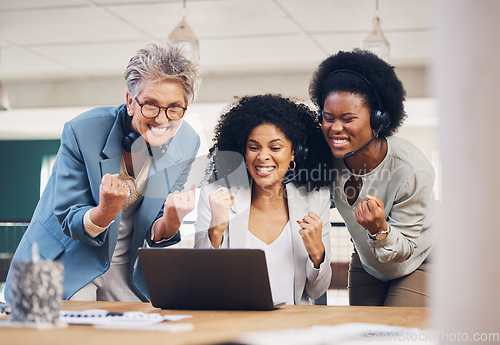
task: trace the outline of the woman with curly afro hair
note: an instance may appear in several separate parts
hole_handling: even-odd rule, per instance
[[[216,162],[223,159],[225,153],[239,153],[245,183],[237,182],[234,176],[223,176],[212,167],[212,172],[218,179],[202,188],[199,199],[195,238],[195,248],[252,248],[265,250],[273,298],[275,302],[284,302],[288,304],[309,304],[327,291],[331,280],[329,231],[330,195],[329,183],[332,164],[328,146],[323,139],[315,114],[307,106],[291,99],[276,95],[246,96],[236,100],[221,117],[215,129],[214,144],[208,155]]]
[[[313,75],[309,90],[312,101],[318,108],[323,135],[331,150],[337,174],[335,178],[334,203],[345,222],[354,244],[354,251],[351,258],[348,282],[350,305],[423,306],[428,305],[429,297],[427,283],[429,264],[428,256],[433,246],[434,223],[433,219],[434,203],[432,192],[434,180],[433,168],[424,155],[411,142],[392,136],[402,124],[406,116],[404,109],[405,91],[392,66],[383,61],[371,52],[357,49],[349,52],[340,51],[324,60]]]

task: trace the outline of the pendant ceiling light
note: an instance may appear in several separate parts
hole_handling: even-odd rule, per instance
[[[378,15],[378,0],[376,0],[376,7],[375,16],[373,20],[373,26],[372,30],[368,36],[363,40],[363,48],[372,52],[382,59],[388,62],[390,57],[390,46],[389,42],[383,33],[381,27],[381,23],[380,19]]]
[[[199,61],[200,57],[199,44],[198,40],[196,36],[190,27],[187,23],[185,19],[186,15],[186,0],[183,0],[183,10],[181,11],[182,19],[180,22],[169,35],[168,39],[171,44],[175,46],[182,46],[191,54],[191,58],[195,60],[195,61]]]

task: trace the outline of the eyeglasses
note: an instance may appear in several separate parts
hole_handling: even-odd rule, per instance
[[[171,106],[167,107],[160,107],[154,104],[146,102],[141,104],[135,96],[135,100],[141,108],[141,113],[144,117],[149,118],[153,118],[160,114],[160,110],[164,109],[166,116],[169,120],[177,120],[182,118],[187,108],[176,105]]]

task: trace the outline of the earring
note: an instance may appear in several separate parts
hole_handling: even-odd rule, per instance
[[[293,160],[292,160],[289,165],[289,170],[293,170],[291,171],[295,170],[296,166],[296,162]],[[293,168],[290,167],[290,164],[293,163]]]

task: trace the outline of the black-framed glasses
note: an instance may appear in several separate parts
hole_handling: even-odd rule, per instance
[[[164,109],[166,116],[169,120],[177,120],[183,117],[185,112],[187,108],[178,105],[174,105],[167,107],[160,107],[152,103],[146,102],[141,104],[135,96],[135,100],[141,108],[141,113],[144,117],[149,118],[153,118],[160,114],[160,110]]]

